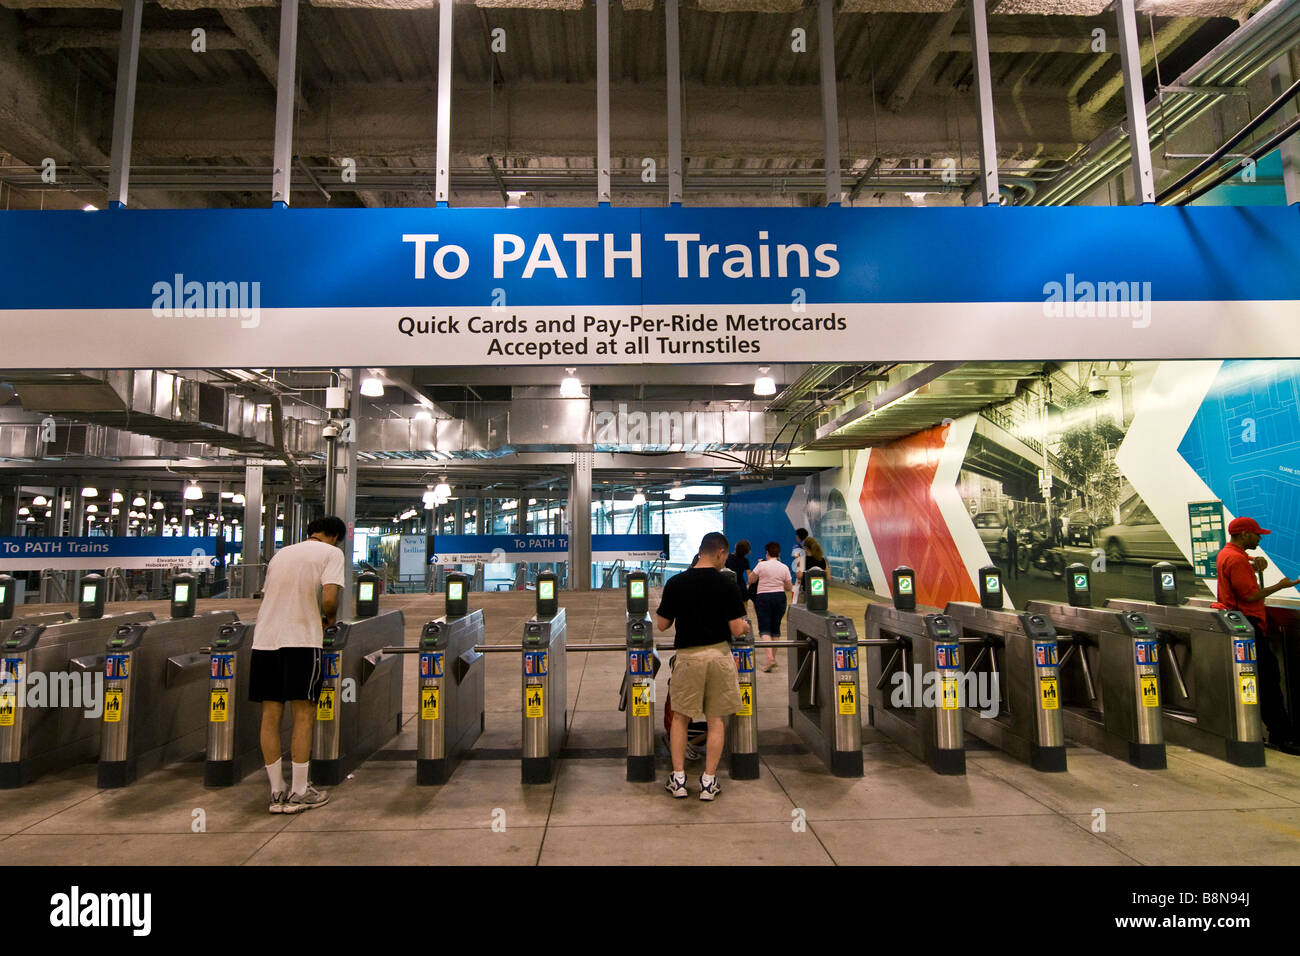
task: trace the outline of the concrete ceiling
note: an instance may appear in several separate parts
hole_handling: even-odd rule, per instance
[[[481,0],[454,8],[452,205],[502,205],[502,188],[529,190],[524,205],[591,205],[594,199],[596,36],[594,7],[575,0]],[[134,139],[133,206],[262,206],[269,197],[279,10],[264,0],[169,0],[145,5]],[[681,14],[687,200],[692,204],[809,204],[821,201],[822,133],[816,6],[813,0],[686,0]],[[329,192],[331,205],[432,206],[437,18],[434,0],[311,0],[301,8],[295,152]],[[966,4],[937,0],[842,0],[834,18],[842,169],[857,201],[911,203],[902,193],[951,159],[961,181],[929,203],[961,203],[962,183],[974,175],[976,134]],[[0,163],[9,167],[0,208],[65,208],[103,201],[120,22],[118,0],[0,0]],[[1050,174],[1123,117],[1114,19],[1101,0],[993,0],[990,39],[1000,166],[1028,181]],[[663,3],[625,0],[611,11],[611,131],[616,204],[665,204],[666,175],[642,182],[643,159],[667,169]],[[1261,3],[1236,0],[1149,0],[1140,16],[1144,65],[1154,86],[1152,32],[1165,77],[1204,53]],[[301,170],[293,188],[295,206],[327,203]],[[59,164],[60,183],[44,185],[35,174],[46,156]],[[359,182],[345,185],[340,174],[344,158],[356,162]],[[193,30],[203,29],[207,52],[192,51]],[[1097,29],[1105,34],[1105,52],[1092,50]],[[493,37],[504,38],[505,51],[492,52]],[[796,51],[799,30],[806,34],[806,50]]]

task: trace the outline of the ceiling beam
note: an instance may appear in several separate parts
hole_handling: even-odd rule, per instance
[[[250,15],[241,9],[222,9],[221,17],[267,79],[274,90],[278,83],[278,53],[262,34]],[[310,114],[310,108],[301,90],[295,90],[295,102],[301,112]]]
[[[30,26],[23,32],[23,44],[38,56],[48,55],[64,49],[118,49],[121,31],[111,28],[71,27],[66,26]],[[156,29],[142,32],[140,43],[142,49],[190,50],[194,41],[190,29]],[[232,33],[226,30],[205,28],[205,41],[207,50],[243,50],[242,42]]]

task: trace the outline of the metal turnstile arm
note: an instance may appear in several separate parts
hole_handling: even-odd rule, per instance
[[[103,670],[106,655],[99,654],[97,655],[86,655],[70,659],[69,664],[72,670],[80,672],[93,672]]]
[[[1189,696],[1179,660],[1178,661],[1176,642],[1167,637],[1163,637],[1163,642],[1169,655],[1170,664],[1181,695],[1185,701]]]
[[[881,676],[875,685],[875,690],[881,690],[892,672],[894,664],[898,661],[902,650],[901,646],[896,648],[887,663],[882,669]]]
[[[165,687],[172,687],[209,674],[210,659],[208,654],[196,652],[176,656],[168,658],[164,682]]]

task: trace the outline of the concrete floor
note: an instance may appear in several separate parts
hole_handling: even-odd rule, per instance
[[[1267,768],[1243,769],[1180,747],[1169,747],[1169,769],[1149,773],[1082,746],[1070,746],[1068,774],[1040,774],[996,751],[970,750],[965,777],[940,777],[870,727],[863,728],[865,776],[857,781],[832,777],[786,726],[785,665],[758,678],[761,775],[756,781],[731,782],[722,771],[723,794],[711,805],[696,800],[698,765],[688,766],[691,799],[675,801],[656,783],[625,783],[622,750],[624,718],[616,709],[623,655],[571,651],[568,657],[569,752],[551,785],[519,784],[520,709],[518,656],[488,654],[486,732],[446,786],[414,786],[416,657],[405,659],[404,731],[331,793],[330,805],[293,817],[267,814],[267,782],[260,770],[228,790],[205,790],[198,758],[147,775],[126,790],[98,791],[94,764],[43,777],[21,790],[0,792],[0,855],[10,864],[538,864],[629,863],[802,864],[1300,864],[1300,759],[1269,751]],[[622,592],[564,593],[570,644],[623,641]],[[516,643],[533,606],[531,593],[472,595],[471,606],[484,608],[489,643]],[[404,609],[407,643],[415,644],[422,623],[442,613],[442,597],[414,595],[386,597],[384,606]],[[831,609],[861,621],[864,598],[836,588]],[[201,605],[229,607],[252,620],[257,601],[228,601]],[[165,602],[133,604],[167,615]],[[661,702],[666,690],[666,666],[656,689]],[[1098,810],[1104,811],[1104,831],[1093,832]],[[662,704],[656,704],[656,727],[662,727]]]

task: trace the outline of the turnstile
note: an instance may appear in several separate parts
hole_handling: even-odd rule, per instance
[[[208,710],[207,690],[208,654],[200,650],[212,644],[222,626],[238,620],[234,611],[214,610],[192,617],[145,623],[123,624],[115,629],[103,649],[104,695],[98,785],[106,789],[126,786],[140,775],[204,749],[206,737]]]
[[[522,714],[522,741],[521,784],[546,783],[553,779],[558,756],[563,746],[567,724],[566,655],[567,620],[565,608],[558,608],[552,615],[537,615],[523,624],[521,683],[523,701]]]
[[[626,780],[630,782],[647,782],[655,779],[654,721],[655,703],[655,673],[657,661],[653,624],[647,616],[637,617],[629,611],[625,629],[626,668],[624,677],[621,707],[625,712],[626,732]]]
[[[401,610],[389,610],[373,616],[331,625],[324,630],[322,653],[323,680],[313,728],[310,776],[315,783],[333,786],[400,731],[402,686],[398,655],[384,652],[384,646],[400,644],[404,637],[404,618]]]
[[[1165,769],[1167,764],[1160,710],[1161,696],[1156,629],[1141,612],[1076,606],[1054,602],[1030,601],[1025,610],[1047,618],[1057,633],[1059,643],[1069,643],[1058,664],[1063,728],[1067,736],[1144,769]]]
[[[787,631],[794,646],[789,648],[789,724],[836,777],[859,777],[864,775],[859,702],[858,640],[852,619],[822,610],[811,610],[805,605],[792,605],[788,613]]]
[[[1112,598],[1106,607],[1140,613],[1152,624],[1165,647],[1159,657],[1160,682],[1163,695],[1162,715],[1165,740],[1203,752],[1240,766],[1264,766],[1265,760],[1256,668],[1255,632],[1252,623],[1239,611],[1190,606],[1165,605],[1137,600]]]
[[[943,613],[899,609],[880,602],[867,606],[864,620],[869,723],[942,775],[960,775],[966,772],[962,709],[964,687],[957,626]]]
[[[66,611],[46,611],[0,620],[0,648],[17,628],[32,625],[43,625],[47,626],[64,623],[73,619],[71,614]]]
[[[981,679],[998,688],[997,715],[985,715],[969,706],[962,709],[965,732],[1044,772],[1064,772],[1067,768],[1060,700],[1057,637],[1052,625],[1045,615],[995,609],[968,602],[950,602],[945,613],[959,626],[968,657],[973,646],[980,647],[964,673],[974,676],[977,687]],[[985,589],[1001,603],[1000,582],[994,587]]]
[[[481,735],[485,726],[485,683],[486,663],[475,647],[484,643],[484,617],[481,608],[462,614],[452,614],[425,624],[419,640],[419,661],[416,784],[421,785],[439,785],[447,781],[463,755]],[[448,607],[460,607],[449,600]]]
[[[15,619],[0,641],[0,790],[19,787],[41,775],[96,759],[99,754],[101,722],[95,708],[103,706],[103,652],[110,634],[121,624],[155,620],[152,611],[134,611],[85,620],[67,620],[63,623],[43,623],[40,615]],[[39,684],[42,694],[35,693]]]
[[[260,742],[261,704],[249,700],[249,679],[255,624],[251,622],[234,622],[221,626],[212,644],[209,656],[208,720],[204,784],[208,787],[232,786],[240,782],[246,774],[264,765]],[[282,732],[282,750],[285,737],[291,732],[287,729]]]

